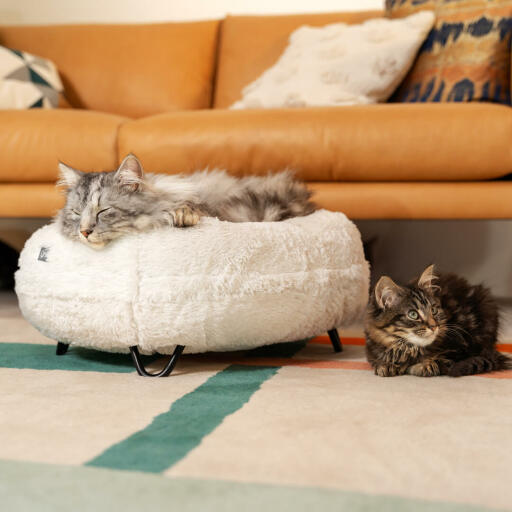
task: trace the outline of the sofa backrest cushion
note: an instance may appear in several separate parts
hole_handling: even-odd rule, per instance
[[[320,26],[339,22],[352,23],[361,23],[367,19],[384,16],[382,11],[365,11],[363,12],[348,12],[279,16],[228,16],[222,23],[219,47],[217,74],[215,89],[214,108],[226,108],[241,98],[241,92],[244,87],[255,79],[264,71],[275,63],[286,47],[291,33],[297,28],[303,25]]]
[[[113,113],[133,117],[141,117],[171,110],[200,109],[210,107],[216,52],[219,21],[206,21],[204,22],[121,25],[80,25],[0,27],[0,44],[8,47],[33,53],[52,60],[57,67],[64,85],[64,94],[73,107]]]

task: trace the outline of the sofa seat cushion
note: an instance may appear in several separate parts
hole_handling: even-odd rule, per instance
[[[359,182],[343,183],[332,183],[318,182],[308,184],[314,193],[313,199],[324,208],[335,211],[342,211],[352,219],[487,219],[512,219],[512,181],[476,181],[474,182],[382,182],[364,183]]]
[[[352,219],[512,219],[512,181],[503,181],[464,182],[348,182],[342,183],[316,182],[308,183],[314,194],[313,198],[319,207],[342,212]],[[0,217],[53,217],[64,204],[64,196],[51,183],[38,183],[8,184],[0,183]]]
[[[116,139],[119,127],[125,118],[109,114],[81,110],[67,109],[59,110],[34,109],[30,110],[0,110],[0,182],[48,182],[57,180],[59,160],[81,169],[90,171],[113,170],[117,163]]]
[[[132,151],[141,159],[147,171],[172,173],[187,172],[205,168],[223,168],[235,175],[263,174],[289,167],[295,170],[300,178],[309,181],[437,181],[482,180],[500,177],[512,172],[512,108],[489,104],[386,104],[381,105],[322,108],[230,111],[222,110],[168,113],[123,123],[119,132],[119,157]]]

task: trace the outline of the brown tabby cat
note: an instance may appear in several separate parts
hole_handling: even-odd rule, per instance
[[[419,278],[404,286],[399,286],[386,276],[380,278],[370,299],[365,320],[366,348],[367,357],[377,375],[384,377],[406,374],[427,377],[440,375],[459,376],[502,370],[511,368],[511,360],[497,351],[496,347],[499,319],[498,308],[488,289],[480,285],[472,286],[464,279],[453,274],[442,274],[436,276],[433,265],[427,267]]]

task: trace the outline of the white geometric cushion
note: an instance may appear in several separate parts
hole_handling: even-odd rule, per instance
[[[67,343],[116,352],[127,352],[130,346],[137,345],[143,353],[171,353],[176,345],[185,345],[185,352],[225,351],[245,349],[278,342],[295,341],[318,335],[336,327],[344,327],[359,319],[367,304],[370,268],[365,260],[359,231],[342,213],[319,211],[311,215],[278,222],[230,223],[204,217],[197,226],[185,229],[169,228],[121,238],[99,252],[63,237],[54,223],[35,231],[20,255],[20,268],[16,274],[16,290],[21,310],[26,319],[49,338]]]
[[[307,26],[300,27],[291,34],[287,48],[276,63],[242,91],[242,99],[234,103],[230,108],[239,109],[333,106],[382,102],[388,99],[403,79],[410,68],[419,49],[433,25],[436,16],[430,11],[423,11],[404,18],[391,20],[383,18],[372,19],[356,25],[337,23],[318,28]]]
[[[51,61],[20,51],[7,48],[0,46],[0,109],[57,108],[59,101],[59,95],[64,90],[56,68]]]

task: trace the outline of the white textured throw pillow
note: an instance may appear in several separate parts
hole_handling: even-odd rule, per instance
[[[20,51],[0,46],[0,109],[57,108],[59,101],[59,95],[64,90],[57,70],[51,61]]]
[[[325,106],[375,103],[385,101],[389,98],[408,72],[420,47],[433,25],[435,17],[432,11],[423,11],[404,18],[391,20],[383,18],[372,19],[357,25],[338,23],[318,28],[304,26],[292,32],[287,48],[274,66],[265,71],[259,78],[244,88],[242,98],[229,108],[236,109]]]

